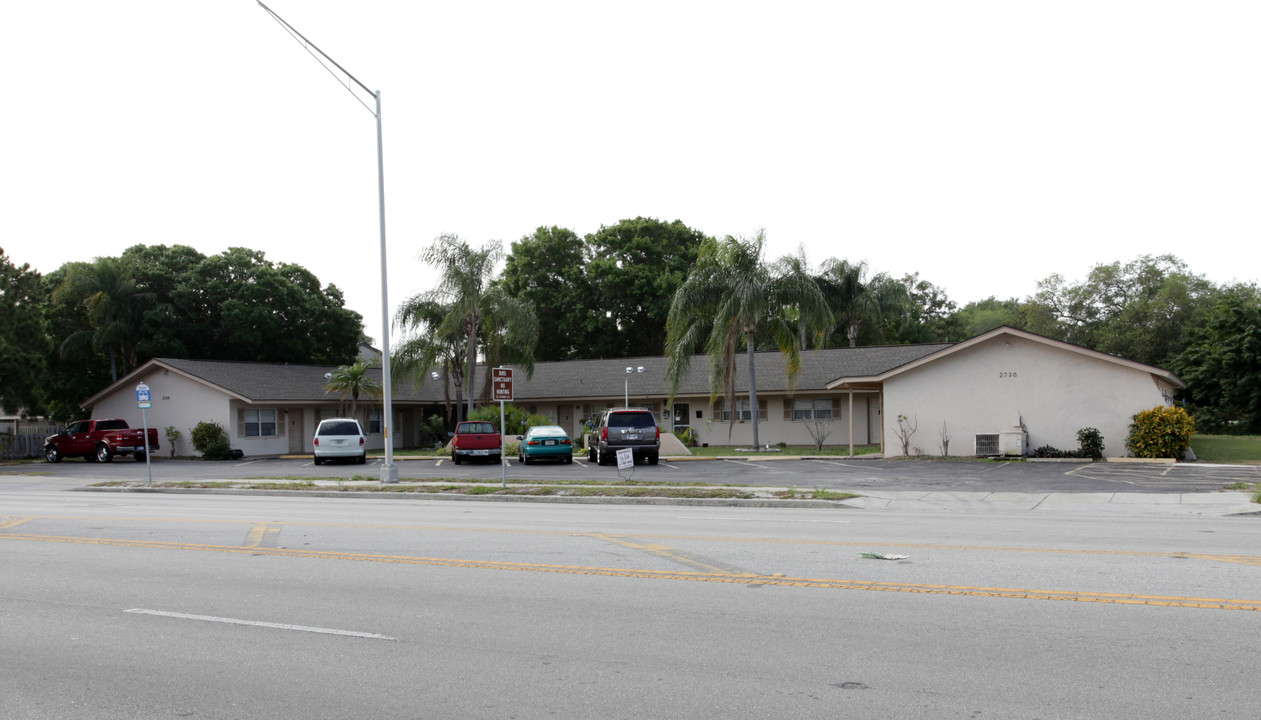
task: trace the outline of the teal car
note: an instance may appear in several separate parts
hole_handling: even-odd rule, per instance
[[[533,461],[544,459],[553,460],[564,463],[572,463],[573,450],[571,440],[565,430],[558,426],[537,426],[529,429],[519,442],[519,448],[518,459],[521,464],[528,464]]]

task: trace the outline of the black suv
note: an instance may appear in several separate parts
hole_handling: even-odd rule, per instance
[[[647,409],[613,408],[603,412],[588,438],[587,444],[589,460],[601,465],[616,463],[617,450],[628,448],[632,450],[636,462],[645,459],[653,466],[659,462],[660,434],[654,414]]]

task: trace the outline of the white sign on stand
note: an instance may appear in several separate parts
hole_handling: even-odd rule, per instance
[[[629,448],[622,449],[619,449],[616,454],[618,470],[631,469],[634,467],[634,459],[633,450]]]

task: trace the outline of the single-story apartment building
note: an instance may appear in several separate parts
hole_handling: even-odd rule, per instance
[[[514,373],[514,404],[533,414],[545,416],[577,438],[584,422],[604,409],[628,404],[653,410],[663,431],[690,431],[700,443],[746,446],[752,442],[752,412],[758,413],[760,443],[811,446],[814,436],[825,432],[828,446],[880,445],[886,455],[917,454],[937,455],[1020,454],[1043,445],[1075,449],[1077,430],[1092,426],[1103,432],[1107,456],[1122,456],[1130,417],[1139,411],[1170,403],[1183,381],[1164,370],[1004,326],[961,343],[836,348],[802,351],[802,369],[794,386],[787,382],[784,357],[778,352],[755,353],[758,408],[750,406],[746,357],[737,357],[736,403],[730,408],[709,396],[709,357],[696,356],[671,403],[665,379],[666,359],[659,356],[538,363],[528,379],[520,369]],[[193,455],[189,430],[201,421],[216,421],[226,429],[232,446],[250,456],[311,453],[312,434],[321,419],[347,415],[349,402],[323,389],[334,366],[154,358],[84,402],[95,417],[121,417],[139,426],[135,387],[142,382],[151,388],[150,427],[180,429],[176,454]],[[428,446],[425,418],[446,413],[447,379],[428,377],[399,383],[392,392],[392,446],[397,449]],[[369,436],[369,450],[384,449],[381,400],[360,397],[355,413]],[[478,384],[490,369],[478,369]]]

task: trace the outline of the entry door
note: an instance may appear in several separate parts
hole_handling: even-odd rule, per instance
[[[673,420],[673,431],[677,434],[690,427],[690,403],[675,403],[673,411],[674,415]]]
[[[303,409],[291,408],[286,414],[289,425],[288,429],[289,439],[289,452],[292,454],[300,454],[305,451],[304,444],[305,446],[306,433],[304,432]]]

